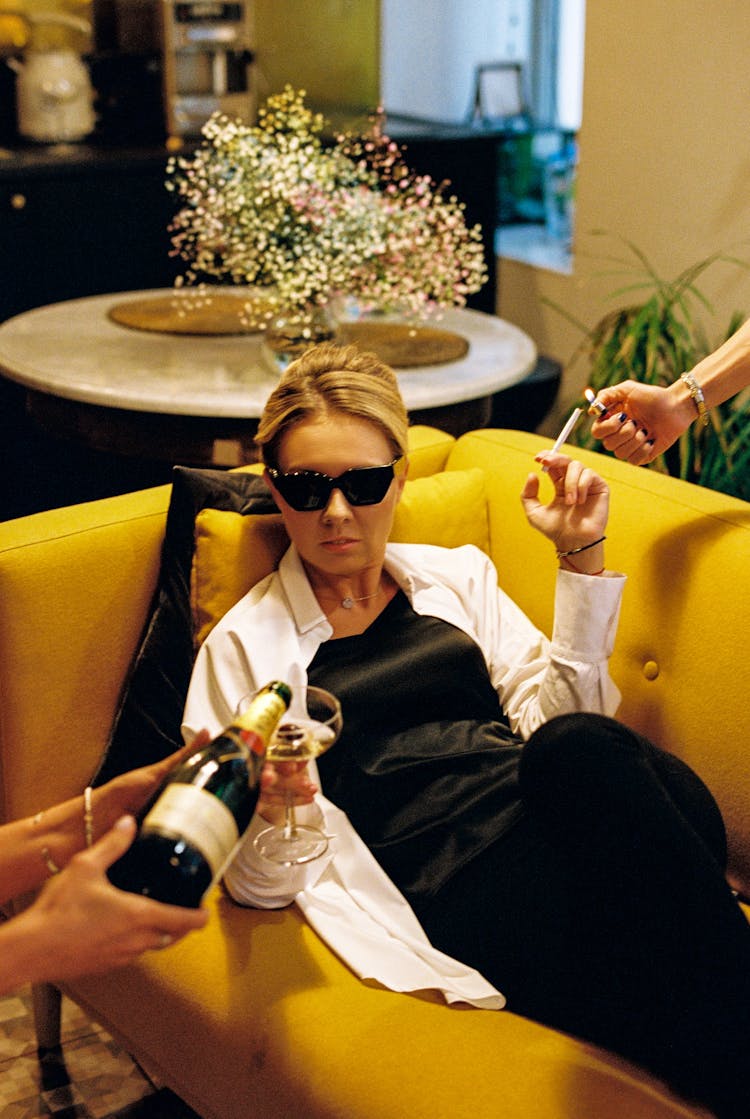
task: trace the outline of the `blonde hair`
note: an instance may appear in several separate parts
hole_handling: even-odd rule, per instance
[[[333,343],[322,343],[306,351],[288,366],[266,403],[255,438],[265,465],[278,466],[277,454],[282,438],[291,427],[307,417],[337,412],[369,421],[381,430],[387,440],[395,458],[407,454],[408,417],[394,372],[374,354],[360,351],[354,346],[339,346]]]

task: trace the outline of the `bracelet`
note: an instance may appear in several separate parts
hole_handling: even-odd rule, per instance
[[[600,576],[604,573],[605,569],[604,567],[594,572],[585,572],[572,563],[570,559],[564,557],[563,562],[574,572],[578,574],[593,576],[593,577]]]
[[[94,830],[92,804],[92,786],[87,786],[84,791],[84,830],[86,847],[89,848],[93,845],[94,839]]]
[[[587,550],[597,545],[602,543],[606,540],[606,536],[602,536],[601,538],[579,547],[565,551],[557,551],[556,555],[559,560],[569,556],[578,554]]]
[[[692,372],[687,371],[681,374],[680,378],[687,386],[701,422],[703,426],[708,426],[709,422],[708,411],[705,402],[704,394]]]

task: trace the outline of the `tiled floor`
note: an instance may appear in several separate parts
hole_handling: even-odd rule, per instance
[[[0,1116],[4,1119],[39,1119],[50,1116],[62,1119],[199,1119],[194,1112],[171,1092],[152,1083],[104,1030],[89,1021],[78,1008],[66,998],[63,1003],[63,1051],[48,1051],[40,1061],[35,1044],[30,992],[23,989],[19,994],[0,999]]]

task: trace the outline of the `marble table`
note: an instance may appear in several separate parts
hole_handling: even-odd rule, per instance
[[[35,308],[0,324],[0,373],[25,387],[30,414],[50,431],[80,439],[94,449],[195,465],[233,466],[254,459],[252,438],[265,402],[278,378],[278,370],[264,351],[261,335],[202,336],[143,331],[121,326],[108,318],[108,309],[127,300],[163,296],[165,291],[116,292]],[[445,364],[398,369],[397,376],[412,422],[431,422],[455,433],[488,424],[492,394],[523,380],[536,363],[535,345],[520,329],[495,316],[471,310],[449,310],[437,325],[465,336],[470,346],[465,358]]]

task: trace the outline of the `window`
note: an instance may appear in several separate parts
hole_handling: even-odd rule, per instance
[[[575,136],[581,124],[585,17],[585,0],[470,0],[409,0],[381,0],[381,100],[388,114],[462,125],[474,119],[479,99],[483,114],[495,123],[501,115],[518,125],[517,135],[498,140],[498,170],[497,213],[500,253],[554,268],[568,270],[576,157]]]
[[[381,100],[389,113],[458,124],[470,118],[474,102],[476,67],[503,62],[520,64],[523,71],[524,97],[537,121],[575,131],[580,125],[582,95],[585,0],[471,0],[470,5],[461,0],[381,0]]]

